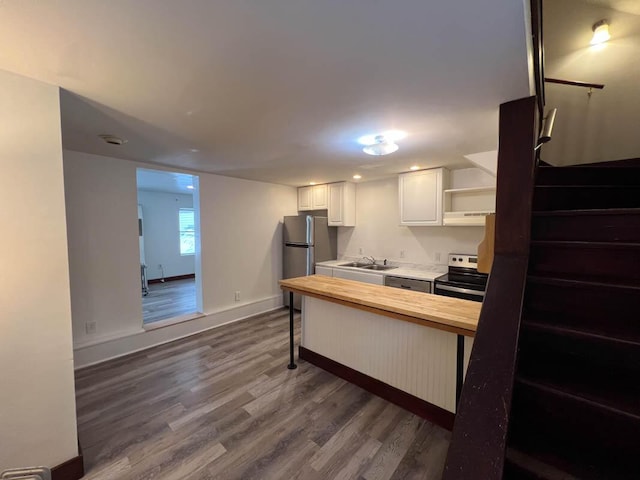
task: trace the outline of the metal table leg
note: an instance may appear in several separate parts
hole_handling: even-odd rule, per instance
[[[287,368],[291,370],[296,369],[297,365],[294,362],[294,296],[293,292],[289,292],[289,312],[290,334],[290,362]]]
[[[464,354],[464,335],[457,335],[457,350],[456,373],[456,405],[458,404],[461,394],[463,383]]]

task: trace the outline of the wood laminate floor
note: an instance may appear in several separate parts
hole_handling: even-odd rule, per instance
[[[96,366],[80,370],[76,374],[77,407],[79,434],[87,474],[84,478],[92,480],[115,479],[121,480],[144,479],[173,480],[244,479],[363,480],[440,479],[450,436],[448,432],[304,361],[298,361],[298,370],[288,370],[288,311],[278,310]]]
[[[149,292],[147,296],[142,296],[143,316],[143,323],[149,323],[175,317],[186,314],[196,312],[196,298],[195,279],[183,279],[157,283],[149,284]]]

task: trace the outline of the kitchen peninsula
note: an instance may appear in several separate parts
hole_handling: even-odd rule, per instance
[[[282,289],[303,296],[302,309],[302,330],[299,353],[300,357],[321,367],[446,428],[451,428],[456,405],[456,400],[468,362],[482,304],[476,302],[398,289],[319,275],[282,280],[280,284]]]

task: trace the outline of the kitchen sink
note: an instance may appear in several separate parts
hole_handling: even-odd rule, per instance
[[[360,268],[371,270],[376,270],[383,271],[393,269],[398,267],[386,265],[378,265],[370,264],[362,267]]]
[[[371,266],[371,264],[366,263],[354,262],[350,262],[348,263],[337,265],[340,267],[349,267],[360,268],[364,268],[368,266]]]

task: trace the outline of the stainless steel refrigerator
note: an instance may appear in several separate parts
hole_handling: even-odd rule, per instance
[[[337,229],[328,227],[328,218],[308,215],[284,216],[283,233],[284,246],[283,259],[283,279],[315,274],[315,264],[319,262],[337,259]],[[296,295],[294,299],[294,307],[299,309],[301,304],[300,298]],[[285,292],[284,299],[285,305],[289,305],[289,293]]]

